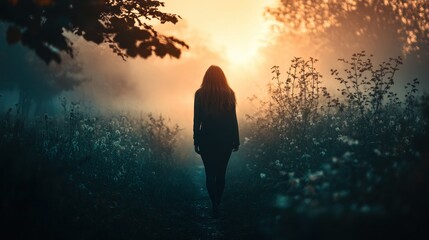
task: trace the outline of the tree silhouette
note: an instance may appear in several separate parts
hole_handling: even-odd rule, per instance
[[[402,50],[405,55],[412,52],[423,51],[429,46],[429,2],[426,0],[383,0],[349,0],[345,1],[329,0],[316,0],[312,1],[302,0],[291,1],[287,0],[281,0],[278,6],[267,9],[268,14],[274,17],[280,24],[282,30],[291,35],[296,35],[306,33],[314,34],[314,37],[320,37],[334,40],[336,44],[346,44],[361,36],[377,38],[382,31],[393,28],[396,33],[397,40],[401,42]]]
[[[106,43],[113,51],[124,59],[129,56],[147,58],[153,54],[162,58],[167,55],[179,58],[182,50],[189,47],[186,43],[172,36],[168,36],[158,33],[148,21],[156,20],[162,23],[177,23],[180,17],[179,15],[161,12],[159,8],[163,7],[165,3],[154,0],[24,0],[0,0],[0,20],[8,24],[6,35],[8,44],[20,43],[35,51],[37,55],[47,63],[53,61],[61,63],[60,52],[64,52],[73,57],[73,42],[63,34],[69,32],[82,37],[87,41],[99,44]]]

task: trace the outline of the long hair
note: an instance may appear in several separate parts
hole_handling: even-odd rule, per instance
[[[234,91],[229,86],[225,75],[221,68],[212,64],[207,70],[205,74],[200,88],[201,98],[201,104],[208,114],[213,115],[220,115],[228,111],[233,110],[236,104],[236,100]]]

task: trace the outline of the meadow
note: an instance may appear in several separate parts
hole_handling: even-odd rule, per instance
[[[18,107],[9,109],[1,114],[0,138],[1,216],[2,235],[10,235],[17,239],[222,239],[350,239],[385,237],[411,239],[424,230],[423,224],[427,219],[429,194],[428,131],[429,110],[428,96],[419,91],[419,82],[416,78],[405,84],[405,96],[398,95],[396,75],[402,62],[401,58],[391,58],[375,64],[371,55],[362,52],[351,55],[350,59],[340,59],[343,69],[331,69],[331,76],[323,76],[317,71],[317,59],[294,58],[284,73],[278,65],[272,68],[273,77],[266,96],[257,96],[251,99],[259,106],[258,111],[247,115],[247,121],[240,123],[241,146],[239,152],[233,155],[227,174],[227,182],[220,220],[202,219],[195,209],[195,201],[201,201],[195,191],[192,169],[196,162],[180,159],[178,152],[187,150],[177,148],[180,128],[160,115],[123,113],[99,114],[82,110],[79,103],[61,98],[62,112],[55,116],[36,116],[30,119],[23,118]],[[324,81],[337,81],[337,93],[329,92]],[[216,227],[216,234],[206,234],[202,226]]]

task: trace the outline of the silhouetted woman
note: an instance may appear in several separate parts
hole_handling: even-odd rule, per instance
[[[237,151],[239,147],[239,137],[238,126],[235,107],[236,101],[234,92],[229,86],[224,73],[220,67],[212,65],[207,70],[204,76],[201,86],[195,93],[194,108],[194,123],[193,127],[195,152],[201,155],[204,164],[206,176],[206,185],[212,204],[214,217],[217,217],[218,212],[218,208],[225,185],[225,175],[228,162],[232,151]]]

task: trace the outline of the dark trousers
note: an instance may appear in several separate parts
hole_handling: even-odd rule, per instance
[[[227,165],[232,151],[231,147],[208,147],[201,149],[201,156],[205,167],[206,181],[206,187],[213,205],[213,206],[217,207],[219,205],[221,198],[225,185],[225,177]]]

